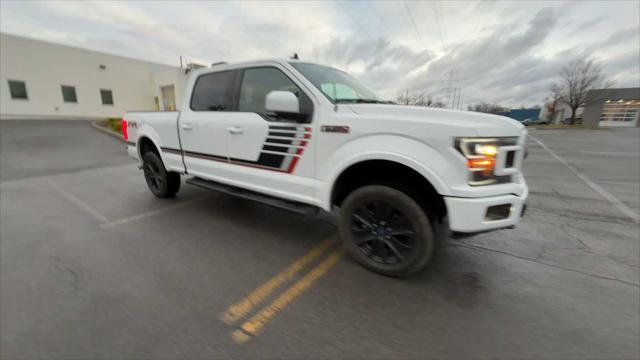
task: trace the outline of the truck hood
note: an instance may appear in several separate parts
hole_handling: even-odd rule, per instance
[[[520,136],[524,130],[524,126],[515,120],[507,117],[468,111],[453,110],[423,107],[385,104],[349,104],[349,106],[354,113],[361,115],[392,120],[420,121],[426,124],[432,124],[442,126],[460,127],[472,130],[477,136],[486,137],[497,137]]]

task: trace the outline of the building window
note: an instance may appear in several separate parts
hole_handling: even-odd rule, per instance
[[[100,92],[102,103],[104,105],[114,105],[112,91],[110,90],[105,89],[101,89]]]
[[[634,121],[640,112],[640,100],[608,100],[604,103],[600,119],[600,121],[607,121],[630,122]]]
[[[63,100],[64,102],[68,102],[77,103],[77,99],[75,87],[73,86],[61,85]]]
[[[8,80],[9,90],[10,88],[10,94],[12,99],[22,99],[27,100],[28,98],[27,94],[26,85],[24,81]]]

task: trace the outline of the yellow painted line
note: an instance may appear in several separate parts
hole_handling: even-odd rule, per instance
[[[260,333],[268,323],[272,319],[289,304],[291,303],[306,290],[312,286],[314,282],[330,270],[337,262],[343,253],[343,249],[337,249],[329,255],[319,264],[303,277],[291,286],[271,303],[241,325],[240,329],[234,331],[231,335],[234,341],[240,344],[244,343]]]
[[[251,312],[254,306],[258,305],[263,301],[283,284],[292,278],[314,260],[322,255],[333,242],[331,238],[323,241],[317,246],[311,250],[306,254],[297,260],[286,269],[281,272],[254,290],[243,299],[229,307],[221,318],[226,324],[232,324],[241,319]]]

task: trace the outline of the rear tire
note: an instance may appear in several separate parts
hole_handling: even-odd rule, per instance
[[[179,190],[181,181],[179,173],[167,171],[159,155],[152,151],[148,151],[143,156],[143,168],[145,179],[149,188],[154,195],[161,198],[169,198],[174,196]]]
[[[406,277],[421,271],[428,263],[435,247],[435,236],[429,218],[420,205],[406,193],[387,186],[373,185],[361,187],[349,194],[342,204],[341,215],[339,221],[339,230],[344,246],[352,257],[367,269],[386,276],[397,277]]]

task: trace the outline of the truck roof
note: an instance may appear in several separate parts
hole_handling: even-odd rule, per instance
[[[307,63],[321,65],[310,61],[305,61],[293,59],[279,58],[268,58],[264,59],[233,63],[229,63],[221,62],[213,64],[209,67],[197,69],[192,71],[193,74],[199,74],[218,71],[235,69],[240,68],[249,67],[254,65],[258,65],[271,62],[272,63],[277,63],[283,65],[290,63]]]

